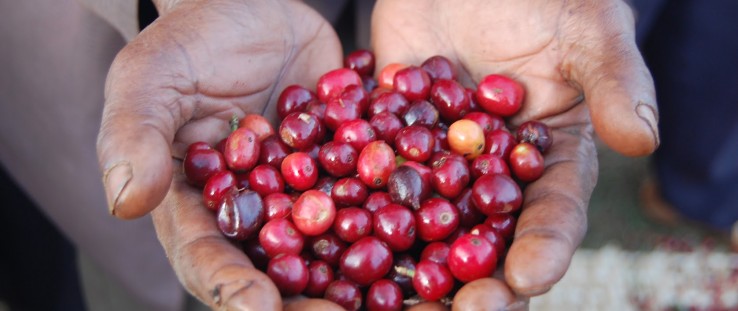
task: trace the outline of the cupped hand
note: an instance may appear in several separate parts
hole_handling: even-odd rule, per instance
[[[214,215],[204,208],[200,191],[186,184],[180,162],[187,146],[198,140],[213,144],[228,135],[230,117],[260,112],[275,120],[276,110],[273,106],[281,90],[292,83],[312,87],[322,73],[341,66],[342,54],[340,44],[331,26],[317,13],[298,1],[184,0],[170,6],[159,6],[161,17],[143,31],[118,54],[110,69],[106,86],[105,106],[98,141],[98,155],[111,214],[124,219],[140,217],[151,211],[159,238],[180,280],[191,293],[214,309],[277,310],[283,307],[278,291],[265,274],[256,270],[242,251],[224,238],[217,228]]]
[[[546,154],[546,168],[543,176],[524,190],[525,199],[515,236],[504,265],[504,278],[514,293],[523,298],[544,293],[562,277],[568,268],[572,255],[582,240],[587,226],[586,209],[597,178],[598,168],[593,131],[610,147],[624,155],[635,156],[650,154],[658,145],[657,110],[652,79],[635,44],[633,13],[623,1],[480,0],[438,1],[414,0],[401,1],[379,0],[372,17],[372,46],[377,58],[377,69],[394,62],[418,65],[430,56],[443,54],[456,64],[459,80],[470,87],[487,75],[495,73],[508,75],[524,84],[526,95],[522,110],[509,120],[513,127],[527,120],[541,120],[553,128],[554,144]]]

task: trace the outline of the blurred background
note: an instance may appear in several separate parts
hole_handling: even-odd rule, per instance
[[[664,208],[657,178],[660,174],[654,160],[663,155],[640,158],[624,158],[598,143],[600,176],[589,206],[589,230],[566,275],[549,293],[531,299],[530,310],[738,310],[738,256],[732,252],[729,230],[724,227],[717,229],[686,220]],[[78,234],[49,215],[59,215],[38,206],[40,201],[33,198],[36,191],[34,185],[12,159],[23,157],[5,135],[0,140],[3,169],[0,175],[0,234],[0,311],[11,310],[161,310],[130,296],[136,290],[117,283],[120,277],[97,256],[78,247],[68,237]],[[365,47],[368,40],[368,11],[373,1],[334,2],[308,1],[323,9],[325,16],[334,22],[347,51]],[[44,18],[7,20],[8,16],[20,14],[10,1],[0,4],[0,18],[11,26],[0,28],[0,42],[9,42],[0,48],[0,55],[21,49],[15,25],[39,25]],[[19,99],[10,95],[14,90],[10,82],[19,80],[13,59],[4,58],[0,65],[0,97],[3,115],[8,116],[10,101]],[[639,12],[639,42],[646,48],[648,36],[640,35],[663,17],[664,1],[641,1]],[[55,2],[32,0],[25,7],[49,7],[47,14],[95,19],[91,14],[71,0]],[[183,297],[183,302],[174,304],[188,310],[203,310],[207,309],[191,297]],[[29,60],[39,61],[58,48],[52,42],[38,46],[39,54]],[[97,60],[103,64],[109,63],[116,50],[112,48]],[[98,106],[102,97],[100,91],[85,99]],[[98,20],[92,24],[98,29],[105,28],[108,36],[114,31]],[[101,89],[106,66],[102,66],[97,79]],[[93,45],[88,36],[77,36],[83,44]],[[722,42],[736,51],[734,38]],[[709,75],[696,75],[697,80],[713,81]],[[13,129],[4,121],[1,125],[4,134]],[[680,13],[691,1],[672,1],[681,5]],[[673,34],[680,29],[668,27],[660,31]],[[736,33],[733,28],[717,28],[724,33]],[[46,83],[63,83],[63,78],[56,77]],[[675,68],[685,68],[688,63],[672,63]],[[653,60],[657,51],[652,47],[648,49]],[[93,147],[89,146],[88,156],[94,158]],[[57,12],[54,6],[64,6],[64,12]],[[736,136],[726,131],[724,140]],[[173,279],[169,270],[162,279]],[[693,162],[681,162],[682,166],[697,165]],[[121,45],[120,37],[110,42]],[[151,6],[139,10],[151,12]],[[91,115],[99,112],[99,107],[92,110]],[[108,217],[102,209],[99,217]],[[155,18],[150,13],[141,18]],[[731,159],[733,168],[738,157]],[[706,57],[704,63],[714,60]],[[53,29],[53,24],[43,26]],[[727,123],[727,129],[735,123]],[[80,220],[78,226],[86,226]]]

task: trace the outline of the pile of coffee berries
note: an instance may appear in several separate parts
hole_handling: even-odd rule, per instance
[[[543,155],[552,143],[551,131],[544,123],[528,120],[511,133],[503,119],[518,113],[525,93],[522,84],[497,73],[484,77],[474,90],[457,83],[454,65],[444,56],[433,56],[418,66],[392,64],[385,67],[374,81],[374,55],[361,49],[346,56],[345,67],[328,72],[320,78],[314,91],[296,84],[285,88],[278,99],[277,112],[282,121],[276,129],[262,116],[252,114],[231,122],[233,131],[215,147],[201,142],[190,145],[184,160],[184,172],[190,183],[203,189],[203,204],[215,213],[222,234],[240,244],[256,267],[266,272],[284,296],[301,295],[326,298],[350,310],[397,310],[414,301],[449,301],[462,284],[492,275],[511,241],[522,202],[522,187],[543,175]]]

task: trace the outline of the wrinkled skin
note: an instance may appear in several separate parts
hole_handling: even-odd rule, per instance
[[[593,130],[613,149],[625,155],[636,156],[649,154],[658,146],[657,111],[652,79],[635,45],[633,14],[622,1],[558,1],[538,0],[430,1],[418,0],[402,1],[380,0],[375,8],[372,23],[372,47],[376,55],[378,69],[390,63],[418,64],[432,55],[448,56],[458,69],[458,79],[470,87],[490,73],[502,73],[513,77],[525,84],[526,96],[521,112],[509,121],[515,125],[527,120],[541,120],[553,128],[554,145],[546,154],[546,169],[544,175],[526,188],[524,207],[517,226],[515,238],[504,263],[504,279],[521,299],[546,292],[564,275],[573,254],[585,234],[587,225],[586,208],[596,182],[598,169]]]
[[[214,309],[255,310],[280,310],[284,306],[274,285],[265,274],[255,270],[246,256],[219,233],[213,215],[202,206],[200,192],[184,182],[180,160],[187,145],[202,140],[214,144],[228,133],[228,121],[233,114],[262,113],[275,120],[274,104],[281,89],[296,82],[312,88],[320,74],[341,66],[341,46],[332,28],[316,13],[297,1],[188,0],[159,6],[161,17],[122,50],[109,71],[103,120],[98,139],[98,154],[111,213],[122,219],[137,218],[151,212],[161,242],[177,274],[189,292]],[[576,1],[584,4],[539,0],[495,1],[411,1],[379,1],[373,16],[373,47],[378,58],[377,69],[390,62],[417,64],[429,56],[440,54],[450,57],[460,68],[460,79],[468,85],[493,72],[509,74],[525,84],[528,94],[522,113],[511,122],[538,118],[554,128],[554,145],[546,155],[547,167],[544,176],[526,189],[524,210],[519,220],[516,237],[503,269],[507,286],[479,287],[473,291],[510,291],[499,296],[515,295],[524,302],[527,296],[543,293],[561,278],[586,230],[586,207],[596,180],[597,164],[591,124],[607,144],[626,155],[648,155],[657,145],[656,112],[652,81],[634,45],[632,15],[626,5],[616,1]],[[329,309],[337,306],[322,300],[300,300],[298,309]],[[490,310],[506,307],[489,305]]]
[[[275,103],[280,91],[290,84],[314,86],[322,73],[341,66],[342,54],[340,43],[331,26],[316,12],[298,1],[228,1],[182,2],[165,13],[120,52],[110,70],[107,83],[105,109],[98,141],[98,152],[113,215],[126,219],[140,217],[157,207],[152,214],[159,238],[180,280],[190,292],[214,309],[280,310],[282,305],[278,291],[265,274],[256,270],[245,255],[219,233],[213,214],[202,207],[202,192],[186,184],[180,161],[189,143],[201,140],[214,144],[229,133],[228,122],[232,116],[264,112],[274,120],[276,115]]]

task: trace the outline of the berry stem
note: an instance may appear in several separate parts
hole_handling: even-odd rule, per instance
[[[414,269],[410,269],[406,267],[400,266],[394,266],[394,269],[397,274],[401,275],[406,277],[413,278],[415,274],[415,270]]]
[[[232,132],[236,131],[238,129],[239,125],[239,117],[235,114],[233,114],[231,118],[229,123],[231,131]]]

